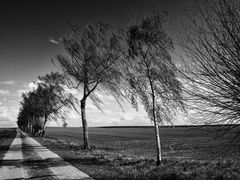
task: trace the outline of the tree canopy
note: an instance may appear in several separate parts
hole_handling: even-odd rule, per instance
[[[186,79],[186,84],[188,95],[188,100],[189,106],[194,114],[195,122],[205,124],[228,124],[232,126],[223,126],[218,136],[222,137],[227,132],[232,136],[231,140],[235,146],[239,141],[240,134],[238,128],[236,129],[239,123],[239,114],[240,100],[239,96],[240,92],[240,85],[239,81],[240,73],[240,63],[239,59],[240,55],[240,36],[239,32],[240,28],[240,8],[239,3],[224,0],[210,1],[206,0],[202,2],[197,3],[197,10],[194,16],[190,16],[190,23],[186,25],[185,29],[186,35],[182,44],[183,52],[184,50],[185,66],[184,76]]]
[[[88,141],[88,129],[85,109],[86,105],[86,101],[89,97],[96,107],[101,110],[101,106],[102,101],[96,92],[100,92],[114,97],[119,104],[120,104],[124,97],[122,91],[124,87],[121,82],[122,78],[122,62],[124,50],[124,41],[122,33],[116,30],[107,24],[101,23],[94,24],[88,24],[83,28],[70,25],[71,31],[63,39],[63,45],[68,55],[57,55],[56,59],[66,77],[70,78],[75,88],[83,90],[81,101],[81,111],[83,128],[84,142],[84,148],[89,149],[90,147]]]
[[[30,91],[26,93],[23,93],[22,98],[21,105],[18,117],[18,124],[24,127],[32,128],[29,126],[32,126],[35,118],[44,117],[44,121],[43,128],[48,120],[55,120],[58,118],[64,119],[66,114],[66,109],[63,111],[61,111],[64,106],[70,108],[74,107],[74,101],[75,99],[72,94],[66,93],[62,84],[65,80],[61,74],[52,72],[44,76],[40,76],[39,79],[40,80],[37,84],[37,88]]]
[[[129,60],[127,65],[125,68],[127,72],[126,77],[130,86],[130,98],[133,105],[136,109],[138,106],[138,98],[144,106],[149,117],[155,126],[155,132],[158,149],[157,163],[159,166],[161,159],[160,140],[158,126],[161,123],[172,121],[172,116],[177,109],[179,107],[183,109],[184,105],[182,98],[182,85],[177,76],[177,69],[171,58],[169,51],[174,48],[171,38],[166,33],[167,13],[157,10],[155,10],[145,13],[140,19],[135,19],[128,29],[127,35],[127,39],[129,47]]]

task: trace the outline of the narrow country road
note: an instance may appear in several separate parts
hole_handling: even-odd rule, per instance
[[[92,178],[87,175],[63,160],[63,159],[43,146],[32,138],[31,138],[21,131],[17,129],[17,134],[10,147],[8,151],[6,152],[0,165],[0,180],[18,180],[25,179],[46,180],[59,179],[72,180],[70,179],[79,180],[92,180]]]

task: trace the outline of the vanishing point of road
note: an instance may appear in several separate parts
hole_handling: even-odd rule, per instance
[[[0,164],[0,180],[20,180],[24,179],[47,180],[54,180],[58,179],[71,180],[94,180],[86,174],[82,172],[65,161],[61,157],[44,147],[39,143],[21,131],[17,129],[17,134],[10,147],[3,157]]]

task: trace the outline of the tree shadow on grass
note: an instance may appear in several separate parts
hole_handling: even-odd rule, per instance
[[[111,161],[110,161],[106,159],[100,159],[96,157],[84,157],[80,158],[63,158],[64,160],[73,165],[77,165],[75,164],[82,165],[107,165],[111,164]]]
[[[109,159],[102,157],[87,157],[73,158],[63,157],[64,160],[73,165],[83,165],[106,166],[112,167],[115,166],[133,166],[147,164],[155,164],[155,162],[154,160],[142,159],[141,160],[137,159],[125,159],[117,157],[113,159]]]

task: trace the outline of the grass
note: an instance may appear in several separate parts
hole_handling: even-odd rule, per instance
[[[16,129],[17,128],[3,128],[1,129],[0,127],[0,164],[1,166],[1,161],[3,158],[5,154],[9,149],[11,144],[15,137],[17,132]]]
[[[42,144],[58,154],[74,166],[96,179],[155,179],[240,179],[240,168],[239,161],[236,157],[236,153],[223,154],[226,156],[212,156],[217,152],[215,150],[217,146],[223,144],[223,140],[216,140],[212,141],[212,135],[201,129],[181,127],[182,128],[161,128],[160,133],[163,152],[163,165],[159,167],[155,167],[155,140],[152,128],[89,128],[89,136],[92,148],[89,152],[82,149],[82,133],[81,128],[48,128],[45,138],[35,138]]]
[[[0,128],[0,144],[4,141],[9,138],[14,138],[16,135],[16,128]]]

